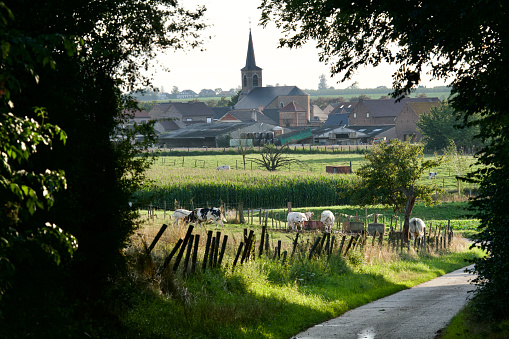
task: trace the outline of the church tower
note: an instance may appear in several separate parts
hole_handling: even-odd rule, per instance
[[[255,87],[262,87],[262,68],[256,66],[253,44],[251,31],[250,29],[249,36],[248,48],[245,67],[241,69],[241,75],[242,91],[239,99],[243,98],[246,95]]]

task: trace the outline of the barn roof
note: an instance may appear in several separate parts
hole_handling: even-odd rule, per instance
[[[243,98],[235,105],[235,109],[248,109],[255,108],[257,109],[260,105],[264,108],[273,102],[277,97],[282,96],[307,96],[308,94],[299,89],[297,86],[279,86],[277,87],[255,87]]]

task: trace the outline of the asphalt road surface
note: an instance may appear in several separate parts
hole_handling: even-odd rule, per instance
[[[350,338],[359,339],[434,339],[440,331],[447,326],[450,321],[461,309],[472,295],[469,291],[473,291],[476,287],[469,282],[475,277],[465,271],[465,267],[453,272],[362,306],[352,310],[338,317],[312,327],[291,338],[300,339]]]

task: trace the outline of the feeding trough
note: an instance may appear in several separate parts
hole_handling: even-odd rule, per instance
[[[310,220],[304,222],[304,229],[307,230],[322,230],[323,228],[323,223],[320,221],[316,221]]]
[[[370,235],[374,235],[376,231],[379,234],[383,234],[385,230],[385,225],[381,223],[369,223],[368,226],[368,232]]]
[[[364,231],[364,223],[362,222],[353,222],[350,221],[346,222],[342,222],[343,230],[343,232],[350,233],[360,233]]]

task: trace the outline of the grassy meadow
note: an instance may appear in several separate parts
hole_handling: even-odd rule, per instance
[[[480,250],[470,248],[466,237],[475,232],[479,221],[471,219],[465,197],[457,199],[441,195],[442,204],[429,207],[417,202],[412,214],[425,220],[429,234],[450,224],[455,234],[450,247],[416,251],[413,247],[389,248],[370,240],[345,254],[339,252],[339,240],[342,235],[340,223],[335,226],[332,234],[337,238],[330,253],[308,257],[310,249],[321,232],[310,230],[299,233],[295,256],[276,256],[274,249],[279,245],[281,252],[291,253],[297,233],[286,230],[286,206],[291,199],[270,202],[276,207],[266,208],[244,200],[242,213],[246,223],[241,224],[238,206],[239,192],[245,190],[260,202],[282,190],[287,196],[304,195],[310,198],[303,206],[294,206],[293,210],[314,212],[312,220],[318,220],[322,210],[329,209],[341,217],[341,221],[357,219],[367,223],[374,221],[376,212],[378,222],[384,222],[386,231],[401,228],[401,216],[394,216],[382,206],[353,206],[339,202],[338,197],[324,198],[327,187],[341,187],[348,184],[356,175],[324,174],[326,165],[352,165],[354,172],[363,162],[363,154],[347,153],[296,154],[303,164],[272,173],[258,169],[243,168],[241,155],[233,154],[191,154],[159,157],[150,170],[145,194],[162,191],[164,205],[153,203],[158,208],[147,210],[140,206],[140,227],[125,252],[131,263],[131,273],[136,291],[132,308],[124,314],[122,322],[129,330],[129,337],[152,338],[288,338],[311,326],[342,314],[351,309],[463,267],[472,259],[484,255]],[[224,227],[215,229],[213,222],[194,227],[193,234],[200,236],[198,258],[203,258],[207,233],[212,232],[217,237],[229,236],[222,266],[203,270],[199,259],[195,274],[188,274],[181,266],[174,271],[171,263],[160,276],[155,274],[179,240],[185,238],[188,225],[174,225],[170,213],[175,208],[205,207],[198,200],[207,191],[218,191],[217,199],[225,208],[227,222]],[[255,246],[250,260],[233,267],[236,251],[250,231],[254,232]],[[267,228],[269,251],[258,256],[262,226]],[[163,224],[169,225],[149,256],[145,252]],[[171,199],[172,190],[191,192],[184,200]],[[216,166],[226,164],[233,168],[229,171],[216,171]],[[448,167],[436,168],[441,180],[440,173],[447,173]],[[452,192],[457,189],[451,179]],[[430,182],[424,176],[422,182]],[[203,203],[213,205],[216,201]]]
[[[159,211],[154,215],[143,217],[143,224],[126,253],[131,259],[133,269],[132,276],[136,277],[139,291],[133,308],[124,316],[123,323],[129,328],[131,337],[164,338],[187,337],[204,338],[288,338],[306,328],[334,317],[356,307],[439,276],[466,265],[468,260],[483,255],[479,250],[469,250],[469,243],[459,235],[454,238],[450,248],[417,253],[412,247],[396,251],[378,247],[370,241],[345,255],[339,254],[337,241],[330,255],[316,256],[309,260],[307,255],[314,239],[322,233],[314,231],[301,232],[295,257],[285,260],[274,256],[273,249],[281,242],[283,251],[290,252],[296,233],[268,227],[270,251],[258,256],[260,230],[264,222],[263,218],[257,219],[257,212],[245,225],[230,221],[222,228],[215,229],[213,224],[198,225],[194,233],[200,235],[201,245],[198,256],[202,259],[207,231],[221,232],[221,236],[228,235],[228,245],[221,268],[202,270],[199,260],[196,274],[186,275],[181,268],[173,272],[170,265],[159,278],[150,274],[158,268],[179,239],[183,239],[187,229],[185,225],[173,226],[169,213]],[[244,239],[244,230],[255,232],[255,253],[251,260],[233,268],[235,250]],[[419,206],[423,215],[431,218],[452,217],[461,218],[462,203],[449,203],[454,213],[433,215],[430,207]],[[170,225],[157,244],[149,260],[143,255],[145,246],[154,238],[162,223]],[[345,206],[344,211],[350,213],[366,211],[353,206]],[[447,220],[434,220],[435,223],[447,224]]]
[[[310,154],[295,150],[287,156],[300,160],[300,164],[294,164],[274,172],[269,172],[256,166],[250,159],[261,157],[255,150],[247,155],[245,170],[242,156],[232,150],[221,153],[208,151],[197,152],[163,151],[164,156],[159,156],[148,173],[149,180],[146,185],[136,196],[143,205],[151,204],[170,209],[181,207],[189,209],[197,207],[226,205],[238,208],[236,204],[243,202],[243,208],[283,208],[291,201],[294,207],[343,205],[349,203],[349,197],[346,193],[356,178],[355,171],[365,162],[363,154],[355,152],[322,151]],[[464,200],[470,195],[475,193],[476,188],[473,184],[461,182],[459,196],[457,175],[464,175],[470,170],[475,168],[475,159],[471,156],[464,156],[453,159],[449,157],[442,165],[430,171],[437,172],[436,179],[428,179],[427,174],[423,174],[419,184],[435,184],[446,191],[445,195],[435,197],[443,201]],[[351,166],[354,174],[334,174],[326,173],[326,166]],[[218,165],[230,165],[231,171],[216,171]]]

